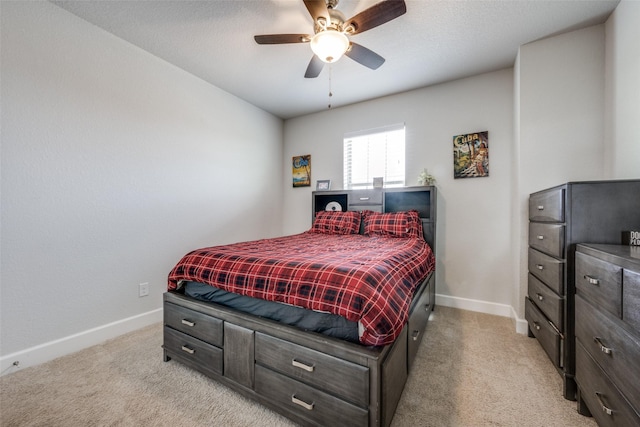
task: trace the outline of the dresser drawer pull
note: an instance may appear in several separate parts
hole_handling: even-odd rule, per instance
[[[418,330],[414,330],[412,335],[412,339],[413,341],[417,341],[420,334],[420,331]]]
[[[185,319],[182,319],[181,322],[183,324],[191,327],[195,326],[195,323]]]
[[[543,295],[542,295],[538,293],[536,293],[536,296],[539,301],[543,301],[544,299]]]
[[[544,236],[542,235],[538,235],[537,238],[539,240],[544,240]]]
[[[370,197],[360,197],[359,200],[362,201],[366,201],[370,200]]]
[[[292,359],[292,365],[296,367],[300,368],[309,372],[313,372],[314,370],[314,365],[308,365],[300,362],[295,359]]]
[[[584,279],[588,281],[589,284],[595,285],[599,285],[599,279],[593,277],[585,274]]]
[[[195,352],[195,350],[185,345],[184,345],[180,348],[184,351],[190,354],[194,354]]]
[[[544,210],[544,206],[543,205],[539,205],[538,204],[537,209],[540,211]]]
[[[315,405],[313,402],[309,404],[300,399],[296,398],[295,394],[293,394],[291,400],[292,398],[292,402],[308,410],[313,410]]]
[[[534,328],[537,330],[541,330],[541,327],[538,322],[533,322],[534,324]]]
[[[537,269],[542,271],[543,269],[544,271],[544,266],[540,264],[536,264],[536,267]]]
[[[601,393],[597,392],[595,392],[595,394],[602,409],[604,413],[605,413],[610,416],[613,414],[613,410],[607,407],[604,403],[601,396]]]
[[[594,337],[594,341],[600,346],[600,350],[604,353],[610,355],[612,354],[612,349],[604,345],[599,337]]]

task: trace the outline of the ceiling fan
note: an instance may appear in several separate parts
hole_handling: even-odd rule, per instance
[[[344,55],[365,66],[374,70],[378,68],[384,63],[385,59],[369,49],[349,40],[349,37],[361,33],[390,21],[406,13],[406,3],[402,0],[386,0],[378,3],[348,19],[345,18],[343,13],[336,9],[339,0],[302,0],[314,21],[314,34],[285,34],[257,35],[253,37],[258,44],[309,43],[314,54],[306,70],[305,78],[316,78],[322,70],[325,63],[334,63]]]

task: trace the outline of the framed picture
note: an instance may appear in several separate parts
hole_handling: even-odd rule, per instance
[[[488,131],[453,136],[454,170],[454,178],[462,178],[485,177],[489,177],[489,154]]]
[[[331,184],[331,180],[317,180],[316,189],[317,191],[321,191],[330,190]]]
[[[307,187],[311,185],[311,155],[304,155],[300,156],[294,156],[292,159],[292,171],[293,187]]]
[[[373,180],[373,188],[383,188],[383,177],[374,177]]]

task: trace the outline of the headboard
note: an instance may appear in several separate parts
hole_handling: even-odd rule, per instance
[[[316,212],[324,210],[342,210],[357,211],[370,210],[378,212],[395,212],[413,210],[417,210],[422,221],[424,238],[431,247],[435,255],[436,248],[436,213],[437,189],[433,186],[412,187],[354,190],[316,191],[312,192],[312,222],[315,218]]]

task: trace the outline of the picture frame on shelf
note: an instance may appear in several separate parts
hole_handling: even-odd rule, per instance
[[[317,180],[316,185],[316,190],[319,191],[327,191],[331,189],[331,180],[327,179],[325,180]]]

